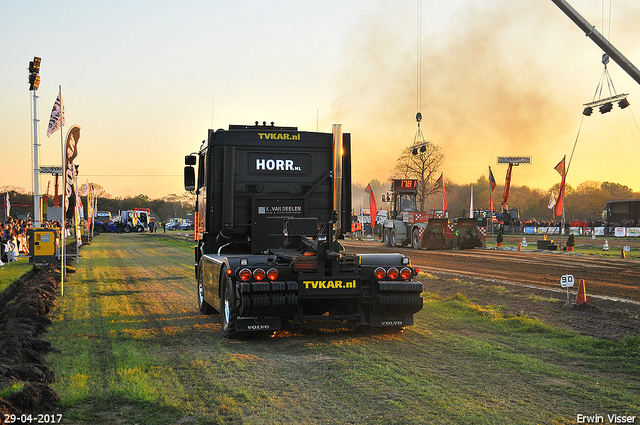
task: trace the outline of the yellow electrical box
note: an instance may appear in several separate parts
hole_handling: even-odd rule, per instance
[[[54,259],[56,251],[56,232],[54,229],[42,228],[33,228],[29,230],[29,235],[30,263],[46,263],[50,262]]]

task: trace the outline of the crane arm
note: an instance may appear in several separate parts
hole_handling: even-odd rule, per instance
[[[619,51],[601,34],[595,28],[564,0],[550,0],[559,8],[596,44],[630,76],[640,85],[640,71]]]

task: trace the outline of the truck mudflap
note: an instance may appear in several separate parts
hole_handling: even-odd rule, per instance
[[[414,323],[413,319],[413,315],[379,315],[372,314],[370,317],[370,327],[399,327],[410,326]]]
[[[423,306],[423,300],[420,294],[423,290],[423,286],[422,282],[416,281],[379,281],[376,286],[372,316],[381,315],[411,315],[421,310]]]
[[[243,282],[239,284],[240,306],[239,316],[244,317],[249,317],[258,316],[262,318],[271,316],[275,317],[286,316],[297,310],[299,302],[298,289],[298,282],[294,281],[275,281],[273,282]]]
[[[275,331],[281,329],[281,321],[280,317],[246,317],[240,316],[236,318],[235,329],[237,331]]]

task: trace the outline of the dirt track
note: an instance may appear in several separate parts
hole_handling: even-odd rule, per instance
[[[369,252],[400,251],[411,257],[413,266],[431,272],[443,272],[553,288],[560,289],[560,277],[565,274],[572,274],[576,280],[585,279],[590,293],[604,296],[627,299],[640,302],[640,262],[636,260],[616,259],[575,254],[544,252],[524,252],[483,249],[460,251],[437,251],[415,250],[407,248],[387,248],[377,243],[354,241],[347,241],[344,246],[354,251]]]
[[[442,278],[435,281],[423,281],[425,290],[444,296],[450,296],[458,292],[484,303],[503,306],[510,314],[524,314],[542,319],[557,326],[569,328],[582,334],[601,338],[617,340],[628,335],[635,336],[640,335],[640,261],[544,251],[524,252],[509,250],[480,249],[461,251],[431,251],[406,248],[387,248],[382,243],[348,240],[343,243],[350,252],[401,252],[411,257],[413,267]],[[571,303],[575,300],[578,279],[586,279],[587,303],[581,306],[566,303],[566,290],[560,287],[560,277],[565,274],[572,274],[576,280],[576,287],[570,289]],[[496,285],[506,287],[505,292],[495,290]],[[532,302],[541,299],[555,300],[555,302]]]

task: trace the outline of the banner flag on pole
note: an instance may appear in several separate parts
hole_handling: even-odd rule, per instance
[[[88,194],[89,188],[89,186],[88,177],[87,180],[84,186],[83,187],[81,194],[82,196],[86,196]]]
[[[443,198],[443,218],[446,214],[447,206],[447,202],[445,186],[444,183],[443,174],[442,172],[439,178],[436,183],[438,183],[441,185]]]
[[[565,174],[565,162],[566,154],[563,158],[554,168],[563,178]]]
[[[473,209],[474,211],[474,190],[473,185],[471,185],[470,204],[469,213],[470,213],[469,217],[472,218],[473,218],[474,214]]]
[[[560,173],[562,177],[559,194],[557,199],[556,208],[556,216],[562,215],[563,207],[563,201],[565,189],[566,172],[565,165],[566,154],[563,158],[554,169]]]
[[[72,208],[71,202],[75,203],[74,195],[76,191],[74,185],[75,170],[73,162],[77,155],[77,144],[80,137],[80,126],[74,125],[68,130],[65,151],[65,162],[64,166],[65,184],[65,217],[67,217],[68,211]],[[73,213],[71,213],[69,219],[73,218]]]
[[[10,215],[10,207],[11,209],[10,198],[8,192],[6,193],[5,202],[5,218],[8,218]]]
[[[369,183],[365,189],[365,192],[369,193],[370,209],[371,227],[372,231],[372,233],[376,223],[377,210],[377,206],[374,193]]]
[[[74,212],[75,226],[75,231],[77,247],[82,246],[82,241],[80,223],[83,216],[83,207],[81,198],[76,191],[75,196],[76,199],[75,204]]]
[[[64,108],[63,99],[62,101],[61,92],[59,92],[58,96],[53,106],[49,123],[47,130],[47,138],[61,127],[65,125]]]
[[[556,205],[556,201],[554,191],[551,192],[549,203],[548,206],[549,209],[553,210],[555,205]]]
[[[489,207],[491,214],[493,214],[493,210],[492,193],[496,186],[496,182],[490,166],[489,167],[489,172],[490,192],[490,203]]]

